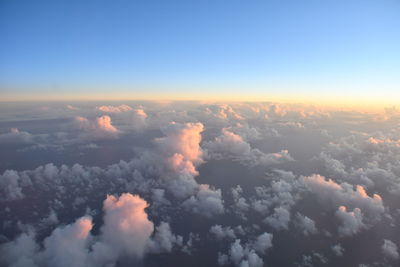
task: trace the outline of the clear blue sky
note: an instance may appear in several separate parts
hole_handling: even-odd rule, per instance
[[[140,94],[147,92],[154,94],[213,94],[228,95],[232,92],[266,95],[275,93],[298,94],[316,94],[320,91],[341,94],[375,94],[380,93],[400,99],[400,1],[374,0],[319,0],[269,1],[237,0],[127,1],[64,1],[58,0],[38,1],[0,0],[0,96],[17,97],[22,95],[73,94]]]

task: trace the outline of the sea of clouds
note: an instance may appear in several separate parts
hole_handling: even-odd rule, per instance
[[[118,103],[5,103],[0,109],[0,266],[26,267],[163,266],[364,266],[398,266],[400,262],[399,248],[400,240],[400,113],[393,107],[379,113],[325,109],[310,106],[261,103],[142,102]]]

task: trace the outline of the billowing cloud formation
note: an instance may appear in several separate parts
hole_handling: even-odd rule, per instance
[[[366,226],[363,224],[361,211],[359,208],[355,208],[352,212],[348,212],[346,207],[344,206],[340,206],[337,211],[336,214],[337,218],[340,220],[341,224],[338,229],[339,235],[344,236],[348,236],[356,234],[362,229],[362,228]]]
[[[206,147],[210,156],[213,158],[220,159],[228,157],[232,158],[241,162],[245,164],[256,165],[270,165],[293,160],[287,150],[283,150],[277,153],[266,154],[258,149],[251,148],[250,144],[244,141],[242,137],[224,128],[221,135],[215,138],[215,140],[206,144]]]
[[[250,242],[243,245],[242,244],[240,239],[236,239],[230,246],[229,253],[227,254],[219,253],[218,260],[219,265],[226,265],[230,263],[234,264],[236,266],[240,266],[259,267],[264,266],[264,262],[260,255],[265,255],[268,249],[272,248],[272,235],[268,233],[264,233],[258,236],[254,242]]]
[[[209,185],[203,184],[199,186],[197,194],[184,201],[182,204],[183,207],[192,212],[201,214],[205,215],[209,217],[220,214],[224,213],[224,209],[222,197],[220,189],[215,190],[209,187]]]
[[[88,244],[91,230],[93,226],[91,217],[82,217],[72,224],[64,227],[56,228],[50,236],[44,240],[44,244],[45,248],[43,253],[43,257],[44,265],[65,267],[70,266],[84,267],[87,266]]]
[[[202,150],[200,146],[201,134],[204,128],[201,123],[189,123],[183,124],[175,123],[171,123],[168,127],[164,128],[165,137],[157,138],[155,142],[161,154],[170,173],[164,176],[171,192],[176,196],[182,198],[189,195],[192,195],[197,186],[194,176],[198,174],[196,166],[202,162]]]
[[[313,176],[303,177],[303,181],[306,186],[324,201],[327,201],[334,205],[340,206],[343,205],[350,206],[354,208],[359,208],[364,212],[373,220],[378,218],[384,212],[384,208],[383,204],[382,199],[378,194],[373,194],[373,197],[369,197],[366,192],[364,187],[360,185],[356,185],[355,190],[353,186],[347,183],[343,183],[339,184],[330,179],[326,179],[326,178],[320,175],[311,175]]]
[[[154,228],[145,211],[148,206],[146,201],[135,195],[124,193],[119,198],[109,195],[104,202],[104,221],[100,235],[95,237],[90,234],[93,226],[92,219],[87,216],[79,218],[72,224],[56,228],[49,237],[45,238],[43,250],[38,245],[32,232],[22,234],[14,241],[5,244],[1,246],[2,257],[0,262],[13,266],[53,266],[57,267],[74,266],[80,267],[113,266],[119,261],[124,261],[128,259],[132,262],[139,261],[146,252],[158,253],[163,252],[170,252],[175,245],[182,245],[182,237],[172,234],[168,223],[161,223],[158,227],[153,239],[151,238]]]
[[[148,206],[147,202],[139,197],[128,193],[124,193],[118,198],[108,195],[103,206],[105,212],[104,219],[104,224],[101,229],[101,234],[100,241],[93,246],[94,261],[107,262],[113,263],[119,258],[123,256],[137,258],[142,258],[144,254],[146,247],[154,228],[153,223],[149,220],[145,210]]]
[[[23,234],[14,241],[6,244],[2,246],[1,251],[4,252],[3,257],[3,261],[11,266],[55,266],[60,267],[71,266],[84,267],[88,266],[88,254],[89,252],[87,248],[90,237],[90,232],[92,228],[92,221],[90,217],[82,217],[72,224],[64,227],[56,228],[49,237],[44,240],[44,246],[43,250],[39,251],[39,246],[35,241],[33,233]]]
[[[137,130],[143,129],[143,128],[147,126],[147,122],[146,120],[148,116],[144,110],[142,109],[134,109],[133,112],[132,118],[133,128]]]
[[[105,138],[110,137],[114,138],[119,132],[119,130],[115,127],[112,124],[110,116],[106,115],[99,117],[94,121],[91,121],[86,118],[82,117],[76,117],[75,120],[75,124],[85,133],[84,138],[90,139],[91,138]]]
[[[174,155],[175,154],[180,154],[185,160],[193,162],[193,164],[201,162],[202,151],[200,147],[201,136],[201,132],[204,130],[204,126],[200,123],[190,123],[182,124],[176,123],[172,123],[167,127],[163,128],[163,131],[166,136],[161,138],[156,139],[156,143],[160,146],[161,150],[166,154],[171,154],[172,151]]]

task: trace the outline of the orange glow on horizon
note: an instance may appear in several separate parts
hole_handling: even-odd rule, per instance
[[[58,101],[62,102],[75,101],[135,101],[151,101],[167,103],[175,101],[192,101],[201,103],[242,102],[273,102],[285,104],[289,104],[310,105],[329,109],[342,110],[358,110],[375,112],[381,111],[386,107],[396,106],[400,99],[393,98],[389,100],[382,98],[353,95],[341,97],[331,94],[322,93],[318,95],[302,94],[278,94],[270,93],[260,94],[250,93],[246,94],[232,92],[227,97],[226,93],[220,93],[216,92],[210,95],[203,93],[129,93],[120,93],[116,92],[112,93],[103,93],[85,93],[79,94],[59,93],[37,94],[17,93],[0,96],[0,102],[28,102],[32,101],[37,102]]]

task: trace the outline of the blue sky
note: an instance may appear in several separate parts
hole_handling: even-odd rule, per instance
[[[328,97],[378,97],[400,100],[400,1],[339,1],[297,1],[203,1],[63,1],[59,0],[39,1],[25,1],[3,0],[0,4],[0,93],[8,99],[17,99],[23,96],[45,98],[50,95],[63,97],[84,95],[89,96],[117,94],[128,97],[149,95],[177,96],[228,96],[232,94],[268,97],[278,94],[290,96],[310,96],[323,94]]]

